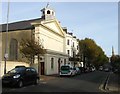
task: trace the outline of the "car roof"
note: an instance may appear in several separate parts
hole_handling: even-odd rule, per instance
[[[26,66],[15,66],[15,68],[19,68],[24,67]]]
[[[25,68],[29,69],[28,68],[32,69],[36,69],[32,67],[21,66],[17,66],[14,68]]]
[[[73,67],[74,66],[68,65],[63,65],[60,67],[65,66]]]

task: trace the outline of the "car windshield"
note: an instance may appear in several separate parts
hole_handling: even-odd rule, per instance
[[[7,73],[20,73],[24,71],[26,69],[24,68],[15,68],[10,71]]]
[[[62,65],[61,70],[69,70],[71,68],[68,66],[63,66]]]

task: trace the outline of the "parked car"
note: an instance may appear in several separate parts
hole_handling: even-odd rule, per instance
[[[86,73],[90,72],[90,68],[88,67],[85,68],[85,73]]]
[[[81,70],[77,67],[73,68],[76,70],[76,75],[77,75],[81,74]]]
[[[105,68],[104,69],[105,72],[109,72],[110,70],[111,69],[107,67]]]
[[[120,69],[116,68],[112,71],[115,73],[120,74]]]
[[[74,66],[67,65],[63,65],[62,67],[61,65],[60,72],[60,76],[74,76],[76,74],[76,70],[72,67]]]
[[[92,70],[93,73],[96,69],[93,65]]]
[[[32,83],[37,84],[38,84],[39,80],[39,77],[37,72],[34,68],[30,67],[16,66],[18,67],[16,67],[8,72],[7,74],[3,75],[2,80],[2,85],[5,86],[3,85],[12,86],[23,87],[24,85]]]
[[[85,68],[83,67],[77,67],[80,69],[81,73],[84,73],[85,72]]]
[[[99,71],[102,71],[103,70],[103,66],[100,66],[99,69]]]

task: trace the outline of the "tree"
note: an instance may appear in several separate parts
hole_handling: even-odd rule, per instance
[[[38,56],[38,61],[39,59],[39,57],[42,53],[42,55],[46,52],[42,45],[37,42],[33,39],[29,40],[31,39],[22,39],[22,41],[20,43],[20,52],[29,60],[31,64],[35,62],[34,61],[35,56]]]
[[[79,54],[83,56],[83,58],[84,58],[88,59],[86,61],[88,63],[86,63],[89,67],[91,64],[97,67],[101,65],[103,65],[103,64],[108,62],[108,58],[104,53],[104,52],[101,47],[96,44],[94,40],[87,38],[83,39],[85,40],[80,40],[79,43],[79,48],[80,46],[79,50],[80,48]],[[85,61],[85,59],[83,59],[84,63]]]
[[[110,60],[111,58],[111,64],[113,68],[115,68],[120,69],[120,56],[118,55],[115,55],[111,56]]]

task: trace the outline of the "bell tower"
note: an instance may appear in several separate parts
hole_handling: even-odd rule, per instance
[[[42,14],[42,17],[40,17],[46,20],[50,20],[55,18],[55,13],[53,9],[49,7],[49,2],[46,7],[41,10]]]

